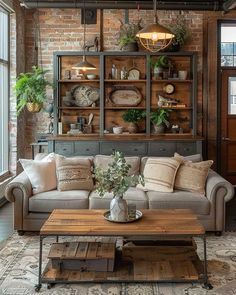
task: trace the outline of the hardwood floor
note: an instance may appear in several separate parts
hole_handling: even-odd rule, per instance
[[[13,232],[13,205],[12,203],[8,203],[1,207],[0,210],[0,242],[8,238]]]

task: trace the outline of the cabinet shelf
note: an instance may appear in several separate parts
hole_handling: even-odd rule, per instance
[[[179,52],[175,53],[165,52],[177,70],[187,71],[188,75],[186,80],[175,78],[155,79],[151,65],[148,61],[151,59],[155,60],[164,53],[159,52],[155,53],[145,52],[134,53],[126,52],[91,52],[88,56],[88,61],[97,66],[93,73],[97,76],[93,81],[85,78],[81,79],[77,76],[71,76],[77,79],[67,79],[66,71],[71,71],[72,67],[84,54],[80,52],[55,52],[54,56],[55,70],[54,82],[56,86],[54,90],[55,107],[54,116],[54,135],[63,134],[58,145],[71,141],[65,148],[68,148],[67,154],[71,155],[75,153],[94,154],[100,153],[109,154],[114,148],[123,151],[127,154],[138,155],[159,155],[160,149],[156,149],[161,141],[166,141],[166,145],[171,144],[171,155],[177,150],[181,151],[179,140],[191,145],[191,153],[201,152],[201,143],[197,136],[197,84],[198,80],[197,69],[197,52]],[[169,119],[170,126],[178,125],[185,133],[172,133],[170,127],[165,134],[156,134],[151,120],[151,112],[160,109],[170,109]],[[146,113],[146,117],[139,121],[138,128],[138,133],[131,134],[125,131],[130,130],[130,124],[123,119],[124,112],[131,109]],[[66,106],[62,98],[72,91],[74,86],[83,86],[83,92],[76,93],[78,101],[83,95],[91,106]],[[119,74],[117,79],[111,79],[111,72],[114,64],[119,73],[123,68],[129,69],[134,68],[138,70],[135,80],[123,80]],[[67,134],[71,127],[70,123],[76,123],[79,116],[85,122],[83,134],[75,135]],[[125,133],[119,134],[112,133],[113,126],[122,126]],[[174,91],[168,95],[165,84],[174,84]],[[96,93],[85,89],[93,88],[100,89]],[[87,128],[88,119],[92,119],[91,128]],[[157,106],[163,100],[163,107]],[[48,150],[53,151],[53,144]],[[93,106],[89,102],[96,101]],[[108,129],[111,133],[103,133]],[[175,106],[178,100],[179,107]],[[66,153],[62,148],[61,150],[65,155]],[[90,151],[86,151],[89,145]]]
[[[59,83],[87,83],[96,82],[100,82],[100,80],[98,79],[91,79],[93,80],[85,79],[76,79],[78,80],[74,79],[70,79],[72,80],[58,80]]]
[[[192,80],[188,80],[174,79],[155,79],[157,80],[152,79],[151,82],[154,83],[171,83],[169,82],[174,83],[190,83],[194,82]]]
[[[114,107],[116,106],[112,107],[106,107],[103,109],[108,110],[117,110],[121,109],[119,110],[134,109],[142,109],[140,110],[144,109],[145,111],[146,107],[139,107],[133,106],[135,107],[129,106],[121,107],[123,106],[119,107]]]
[[[147,81],[147,80],[142,79],[136,80],[131,80],[121,79],[123,80],[119,79],[120,80],[116,79],[105,79],[104,81],[108,83],[129,83],[127,84],[132,83],[143,83]]]
[[[70,106],[66,107],[68,106],[64,106],[62,107],[58,107],[59,110],[67,109],[70,110],[100,110],[100,108],[98,107],[76,107],[72,106],[68,107]]]

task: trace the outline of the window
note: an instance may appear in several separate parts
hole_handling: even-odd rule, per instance
[[[226,24],[222,24],[221,27],[221,66],[234,67],[236,67],[236,24],[232,24],[228,23]]]
[[[9,108],[8,110],[9,102],[9,13],[0,6],[0,176],[9,170],[8,152],[9,148],[8,127],[8,120]]]

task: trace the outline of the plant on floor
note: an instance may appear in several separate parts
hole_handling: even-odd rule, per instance
[[[98,192],[99,196],[103,197],[106,192],[112,192],[113,196],[123,197],[123,194],[127,191],[129,187],[135,185],[139,183],[143,184],[143,177],[139,175],[140,176],[134,175],[129,175],[129,170],[131,167],[131,165],[127,163],[122,152],[116,151],[112,156],[113,161],[108,164],[108,169],[104,170],[100,167],[95,167],[94,171],[94,175],[96,182],[96,191]]]
[[[44,70],[41,68],[33,66],[31,72],[21,73],[18,77],[14,88],[17,98],[17,114],[19,115],[26,105],[29,112],[38,112],[42,109],[43,104],[47,99],[46,90],[48,86],[53,87],[52,83],[45,79],[45,75],[48,71]]]

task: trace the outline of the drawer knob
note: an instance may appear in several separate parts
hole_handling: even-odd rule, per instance
[[[86,148],[86,151],[90,151],[90,149],[88,148]]]
[[[160,148],[160,151],[166,151],[166,149],[164,148]]]
[[[63,151],[66,151],[68,149],[64,148],[63,147]]]
[[[134,151],[138,151],[138,149],[136,148],[134,148]]]

